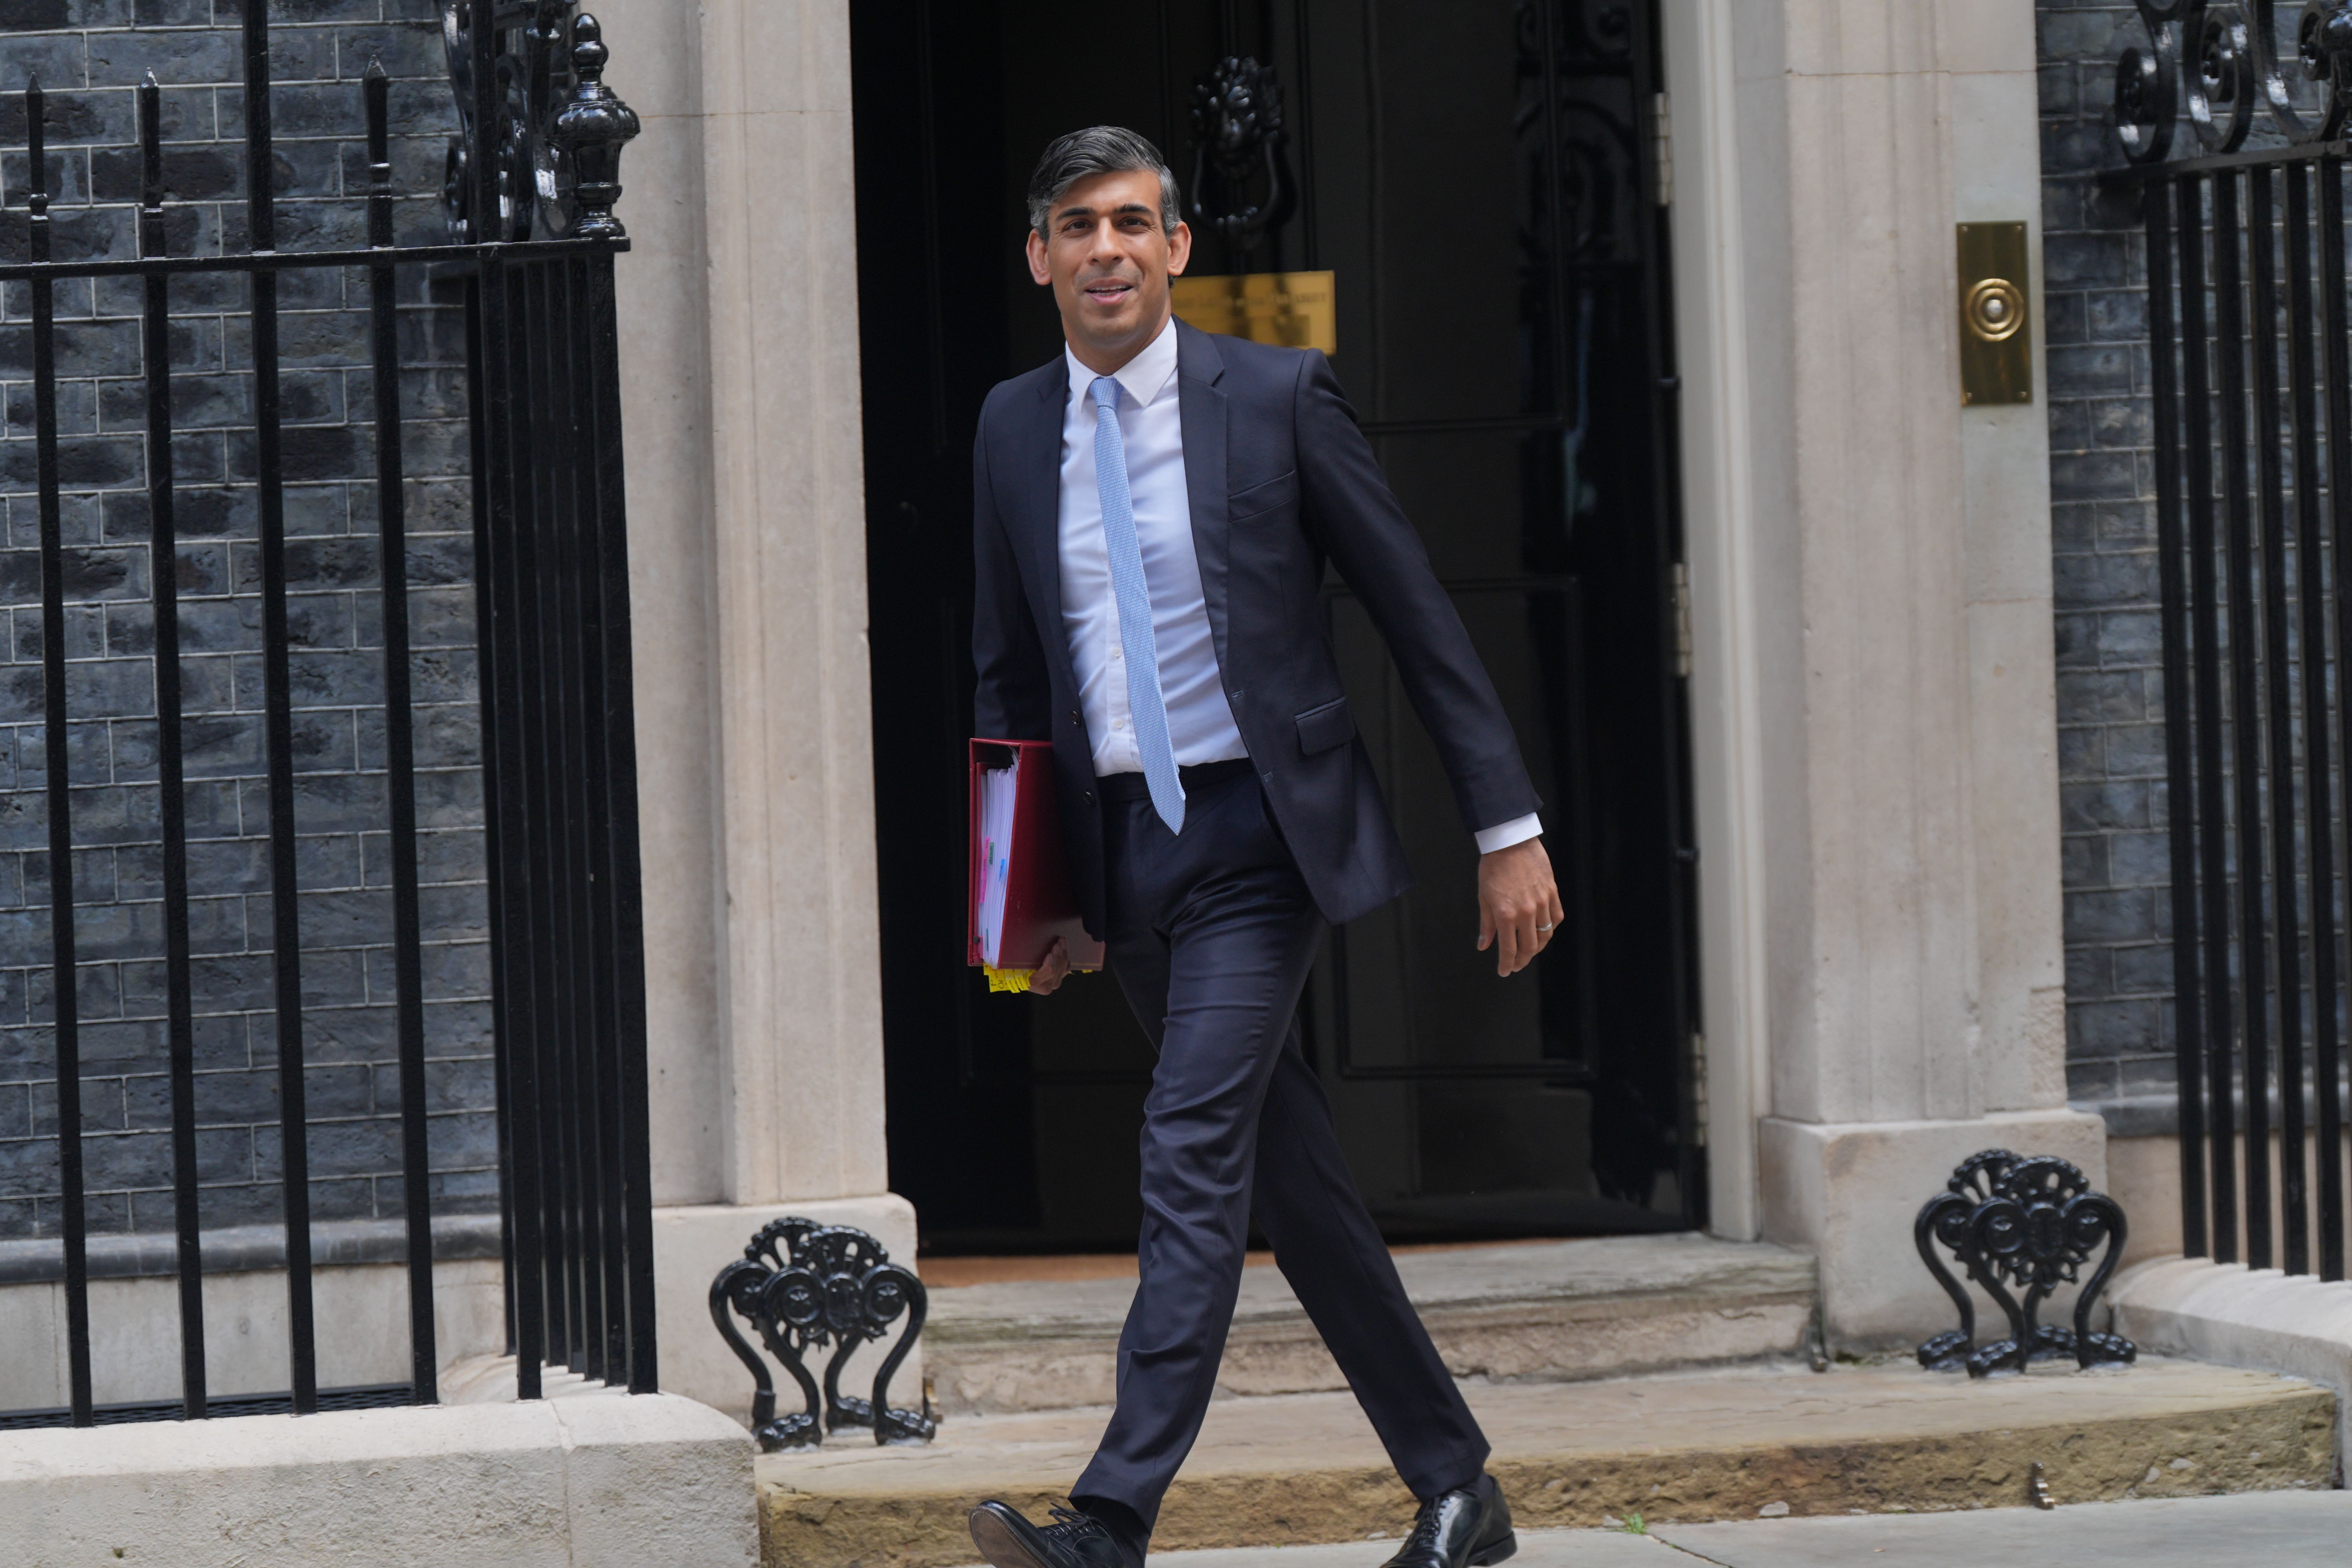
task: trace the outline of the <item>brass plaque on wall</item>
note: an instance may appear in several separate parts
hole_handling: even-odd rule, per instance
[[[1957,226],[1960,321],[1959,355],[1964,405],[2020,405],[2032,402],[2032,355],[2028,297],[2029,261],[2025,223],[1963,223]]]
[[[1175,278],[1172,281],[1173,313],[1195,328],[1274,345],[1317,348],[1329,355],[1337,353],[1334,272],[1318,271]]]

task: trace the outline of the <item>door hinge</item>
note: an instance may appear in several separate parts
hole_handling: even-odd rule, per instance
[[[1686,568],[1683,563],[1677,562],[1672,565],[1673,610],[1675,626],[1675,673],[1678,678],[1687,679],[1692,673],[1694,644],[1691,617],[1689,587]]]
[[[1664,207],[1672,205],[1674,175],[1671,132],[1670,99],[1666,92],[1661,91],[1654,95],[1654,150],[1657,175],[1656,196],[1658,206]]]

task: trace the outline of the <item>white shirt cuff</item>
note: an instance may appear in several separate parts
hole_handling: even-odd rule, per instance
[[[1484,856],[1540,836],[1542,828],[1538,814],[1529,814],[1519,818],[1496,826],[1478,830],[1475,836],[1479,852]]]

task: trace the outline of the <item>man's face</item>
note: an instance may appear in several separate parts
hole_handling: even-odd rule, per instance
[[[1082,360],[1093,355],[1123,362],[1155,338],[1168,318],[1171,277],[1181,273],[1189,258],[1190,229],[1180,222],[1171,235],[1161,227],[1160,181],[1152,171],[1125,171],[1082,179],[1053,204],[1043,241],[1033,230],[1026,246],[1033,279],[1053,288],[1067,337]]]

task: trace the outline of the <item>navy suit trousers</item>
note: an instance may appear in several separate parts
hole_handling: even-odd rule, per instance
[[[1149,1525],[1195,1439],[1212,1396],[1236,1299],[1252,1214],[1408,1487],[1423,1499],[1476,1481],[1489,1447],[1406,1296],[1388,1251],[1353,1184],[1324,1090],[1304,1055],[1297,1003],[1326,928],[1252,773],[1238,770],[1189,792],[1184,833],[1173,837],[1141,795],[1139,774],[1104,780],[1108,961],[1158,1053],[1141,1136],[1139,1285],[1119,1341],[1117,1406],[1097,1452],[1072,1495],[1121,1502]]]

